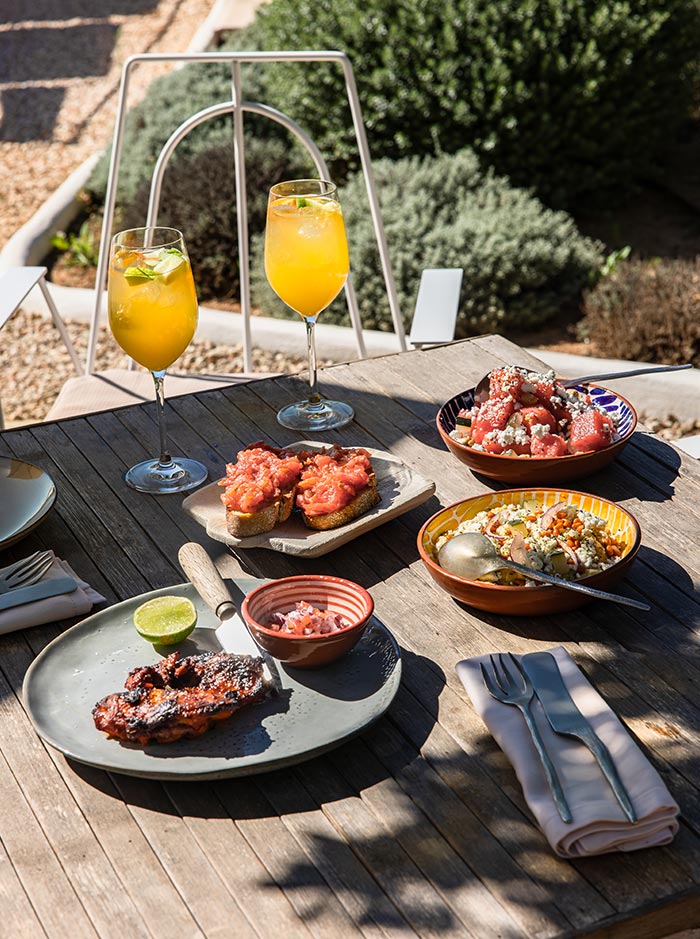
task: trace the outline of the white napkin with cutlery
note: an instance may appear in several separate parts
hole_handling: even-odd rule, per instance
[[[574,819],[570,824],[561,821],[536,750],[519,708],[494,700],[484,685],[479,663],[490,667],[488,655],[460,661],[455,668],[476,710],[511,763],[521,784],[527,804],[550,844],[559,856],[571,858],[620,851],[629,851],[668,844],[677,833],[679,808],[663,781],[612,710],[588,681],[563,647],[548,649],[556,659],[563,679],[573,700],[608,749],[639,818],[633,823],[626,818],[592,753],[578,740],[555,733],[551,728],[538,699],[533,697],[530,709],[556,770]]]
[[[71,576],[77,583],[77,589],[72,592],[34,601],[4,610],[0,612],[0,635],[24,628],[70,618],[83,616],[90,611],[95,604],[102,602],[106,599],[78,576],[67,562],[58,558],[53,554],[53,562],[40,582],[65,576]]]

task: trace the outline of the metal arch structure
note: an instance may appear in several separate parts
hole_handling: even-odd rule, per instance
[[[250,284],[243,120],[244,112],[259,114],[279,123],[297,137],[311,157],[320,176],[328,178],[327,167],[316,145],[297,123],[281,112],[267,105],[243,100],[240,69],[241,64],[296,62],[300,63],[327,62],[339,64],[342,68],[381,262],[394,329],[400,350],[406,350],[407,346],[371,165],[369,150],[352,66],[347,55],[338,51],[301,51],[297,52],[222,52],[200,53],[146,53],[128,57],[122,70],[109,172],[96,282],[95,306],[88,341],[85,374],[94,372],[97,338],[107,274],[108,261],[126,116],[130,78],[135,67],[143,63],[162,63],[185,64],[197,62],[231,65],[231,100],[208,107],[191,116],[176,129],[162,148],[153,173],[146,225],[156,224],[164,171],[175,148],[193,128],[210,119],[229,113],[233,114],[233,141],[240,270],[244,371],[251,371]],[[366,356],[361,320],[351,276],[344,288],[360,359]]]

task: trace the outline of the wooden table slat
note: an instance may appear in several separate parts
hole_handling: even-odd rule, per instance
[[[447,451],[437,435],[434,418],[440,405],[501,363],[542,367],[535,357],[497,335],[323,369],[320,389],[353,403],[357,421],[322,440],[387,449],[437,485],[431,500],[324,557],[303,560],[260,549],[230,552],[181,511],[181,497],[149,498],[124,487],[125,468],[157,452],[158,434],[154,403],[0,433],[0,452],[38,464],[53,476],[60,494],[55,508],[38,529],[0,559],[0,565],[49,545],[112,602],[182,580],[176,550],[190,538],[204,544],[225,574],[275,577],[303,571],[340,574],[370,588],[379,614],[403,647],[403,683],[387,716],[351,744],[295,768],[252,778],[203,783],[140,780],[73,764],[39,743],[21,703],[21,680],[30,662],[67,624],[50,624],[0,637],[0,895],[10,907],[2,922],[13,934],[54,937],[157,937],[165,927],[174,939],[226,937],[325,939],[445,939],[450,936],[510,939],[652,939],[700,920],[700,714],[699,595],[700,465],[641,429],[616,462],[573,486],[621,503],[638,517],[644,535],[640,555],[618,590],[653,602],[651,614],[598,603],[557,618],[514,618],[481,613],[455,603],[435,585],[419,560],[415,540],[420,525],[441,505],[500,486],[474,476]],[[683,808],[681,831],[668,848],[567,861],[555,856],[534,824],[510,764],[473,709],[454,667],[460,658],[501,649],[524,652],[562,644],[637,738]],[[281,446],[305,436],[277,424],[277,408],[306,394],[303,374],[240,385],[170,400],[166,408],[171,448],[205,462],[213,481],[242,446],[259,439]]]

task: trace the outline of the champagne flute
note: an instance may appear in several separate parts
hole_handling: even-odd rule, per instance
[[[198,321],[198,305],[192,272],[182,233],[176,229],[161,227],[143,227],[120,232],[112,237],[108,283],[108,305],[111,330],[117,342],[128,355],[151,372],[155,382],[160,438],[160,457],[140,462],[125,473],[125,481],[134,489],[153,494],[182,492],[200,485],[208,476],[206,467],[191,459],[171,457],[167,449],[164,410],[164,381],[166,370],[184,351],[193,337]]]
[[[267,277],[275,293],[304,319],[306,328],[309,371],[309,399],[288,405],[278,412],[277,419],[283,426],[304,431],[323,431],[344,426],[354,418],[354,411],[347,403],[325,399],[318,390],[314,326],[319,314],[332,302],[346,282],[349,270],[348,248],[342,213],[335,185],[329,181],[312,179],[280,182],[272,187],[269,194],[265,240],[265,268]]]

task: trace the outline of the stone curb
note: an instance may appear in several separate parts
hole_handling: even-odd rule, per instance
[[[307,353],[305,329],[299,319],[288,320],[257,316],[251,318],[251,331],[253,345],[265,350],[305,358]],[[243,319],[240,314],[200,306],[200,316],[196,336],[219,344],[235,346],[242,343]],[[350,361],[358,358],[355,335],[353,329],[320,322],[316,327],[318,355],[320,359],[330,359],[336,362]],[[86,288],[76,288],[48,283],[49,291],[60,313],[67,318],[83,322],[91,322],[95,301],[95,290]],[[399,341],[394,333],[365,329],[363,333],[368,356],[373,357],[400,351]],[[22,305],[25,310],[49,316],[49,311],[41,292],[37,289],[29,294]],[[107,307],[105,294],[102,305],[103,320]]]

